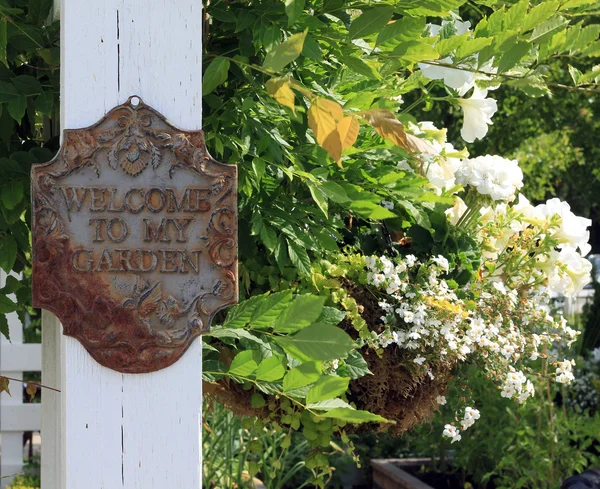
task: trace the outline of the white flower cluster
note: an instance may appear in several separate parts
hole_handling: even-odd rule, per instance
[[[571,383],[574,379],[574,374],[573,376],[572,368],[575,364],[575,360],[566,360],[557,363],[556,374],[556,382],[567,384]]]
[[[557,199],[550,199],[546,203],[534,206],[521,194],[517,203],[510,206],[504,203],[481,209],[479,236],[484,257],[495,264],[494,276],[505,276],[508,268],[513,283],[529,284],[533,282],[544,283],[550,291],[570,296],[575,294],[591,281],[592,264],[583,256],[590,251],[588,228],[591,224],[591,220],[577,216],[571,210],[568,204]],[[460,220],[465,212],[458,203],[454,208],[448,211],[451,221]],[[511,264],[519,262],[520,266],[516,268]],[[532,243],[537,245],[532,250]]]
[[[423,375],[435,378],[434,366],[440,361],[449,364],[476,360],[499,382],[502,397],[513,398],[521,402],[534,395],[534,386],[519,367],[524,360],[534,361],[540,356],[539,348],[544,345],[544,350],[565,339],[569,345],[579,333],[568,326],[564,317],[557,321],[545,309],[546,295],[538,292],[525,293],[520,295],[497,277],[470,285],[478,298],[467,303],[457,295],[458,290],[450,285],[445,277],[455,266],[443,255],[432,256],[427,262],[420,262],[414,254],[392,260],[384,256],[365,257],[364,262],[367,269],[367,283],[375,289],[380,298],[378,305],[384,313],[380,319],[385,329],[381,334],[373,333],[373,348],[401,348],[406,354],[405,359],[417,366]],[[468,428],[479,416],[479,411],[468,408],[465,417],[461,422],[462,430]],[[556,381],[564,382],[569,379],[571,363],[559,364]],[[461,430],[448,424],[445,434],[457,442]],[[440,405],[446,404],[445,396],[438,396],[436,400]]]
[[[467,429],[473,425],[480,417],[480,411],[474,408],[466,407],[464,415],[463,420],[461,420],[461,426],[463,431]]]
[[[460,423],[461,423],[462,431],[466,430],[474,424],[476,420],[480,419],[480,411],[474,408],[466,407],[465,411],[464,416]],[[462,436],[461,434],[461,430],[450,424],[446,424],[443,431],[442,435],[451,439],[451,443],[461,440]]]
[[[475,158],[464,160],[455,175],[456,182],[464,186],[468,185],[476,189],[479,194],[488,195],[495,201],[499,200],[508,201],[514,199],[516,191],[523,186],[523,174],[516,160],[509,160],[496,155],[486,155]]]
[[[506,379],[502,388],[501,396],[507,398],[514,398],[522,403],[528,398],[533,396],[535,392],[533,384],[525,376],[522,371],[518,371],[510,366],[510,370],[506,377]]]

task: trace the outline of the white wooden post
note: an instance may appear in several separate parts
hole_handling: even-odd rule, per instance
[[[11,476],[23,472],[23,431],[39,431],[41,414],[39,404],[24,404],[22,392],[23,386],[17,382],[11,381],[9,385],[12,396],[5,393],[0,394],[0,441],[1,445],[0,464],[0,489],[11,483]],[[41,367],[41,353],[39,344],[23,344],[23,327],[16,313],[11,313],[7,316],[11,341],[0,336],[0,375],[23,380],[23,371],[39,371]],[[0,286],[4,285],[6,277],[5,273],[0,270]]]
[[[198,339],[174,366],[149,374],[122,374],[103,367],[96,363],[76,340],[62,336],[44,342],[47,354],[52,348],[60,350],[60,371],[53,374],[62,391],[59,401],[50,399],[44,417],[44,431],[51,422],[61,427],[60,436],[43,440],[43,489],[199,489],[201,485],[201,343]],[[113,107],[126,101],[129,96],[136,95],[165,115],[175,125],[187,129],[201,129],[201,30],[202,16],[200,0],[101,0],[61,0],[61,128],[79,128],[93,124]],[[57,328],[57,321],[48,320],[48,313],[43,328]],[[43,392],[46,400],[54,394]],[[60,471],[52,474],[52,468],[60,467]]]

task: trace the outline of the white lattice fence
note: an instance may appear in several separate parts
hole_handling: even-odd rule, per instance
[[[39,431],[41,422],[41,409],[40,404],[23,403],[22,386],[12,380],[10,386],[12,397],[5,393],[0,394],[0,476],[0,488],[3,488],[10,483],[11,477],[6,477],[22,472],[23,468],[23,431]],[[8,318],[11,341],[6,340],[2,335],[0,339],[0,375],[18,379],[23,379],[23,372],[41,371],[41,344],[23,344],[23,327],[16,313],[10,313]],[[6,275],[0,271],[0,286],[4,285]]]

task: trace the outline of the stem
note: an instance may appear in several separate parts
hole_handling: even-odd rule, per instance
[[[59,393],[62,392],[58,389],[44,385],[40,383],[32,381],[25,381],[22,379],[18,379],[4,376],[0,376],[2,377],[9,380],[17,382],[30,384],[35,385],[38,387],[51,390]]]

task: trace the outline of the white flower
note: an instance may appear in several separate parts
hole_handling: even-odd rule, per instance
[[[572,366],[576,364],[573,360],[569,361],[568,359],[558,363],[556,370],[557,377],[556,378],[556,382],[567,384],[571,383],[574,379],[574,376],[572,372]]]
[[[334,370],[337,370],[339,366],[339,361],[338,359],[334,359],[333,361],[332,359],[332,363],[331,365]]]
[[[377,266],[376,258],[371,256],[367,256],[369,257],[365,257],[365,263],[367,267],[368,268],[372,271],[375,271]]]
[[[555,263],[555,266],[550,268],[549,275],[549,287],[553,292],[562,293],[567,296],[573,296],[591,281],[592,264],[572,248],[564,248],[558,254],[554,251],[550,261]]]
[[[503,282],[492,282],[492,286],[499,292],[504,295],[508,294],[505,286]]]
[[[514,198],[515,192],[523,186],[523,174],[516,160],[509,160],[496,155],[486,155],[475,158],[464,160],[462,165],[456,173],[456,182],[463,185],[469,185],[476,188],[477,192],[484,195],[490,195],[491,199],[498,200],[508,201]]]
[[[455,201],[453,207],[446,210],[445,213],[449,217],[451,224],[456,225],[464,213],[467,209],[465,202],[459,197],[455,195]]]
[[[447,401],[445,397],[446,396],[439,395],[436,397],[436,401],[438,405],[444,405],[448,402]]]
[[[459,99],[459,103],[463,109],[464,113],[464,122],[461,131],[461,135],[464,140],[472,143],[477,139],[481,139],[487,134],[488,126],[493,124],[491,119],[497,110],[497,104],[495,100],[487,98],[487,90],[479,90],[476,86],[473,93],[470,98],[466,99],[463,98]]]
[[[443,79],[445,85],[458,91],[461,96],[470,90],[475,85],[475,76],[468,66],[460,64],[455,67],[445,66],[440,66],[436,64],[418,63],[420,69],[424,77],[433,80]],[[454,63],[450,56],[434,62],[452,66]]]
[[[449,269],[449,263],[447,259],[441,255],[439,255],[435,257],[434,256],[433,261],[437,264],[441,267],[441,268],[447,272]]]
[[[542,204],[535,207],[535,213],[538,218],[546,219],[556,215],[561,217],[560,227],[556,232],[552,234],[553,238],[558,240],[561,245],[579,248],[583,257],[592,249],[588,242],[590,237],[590,233],[587,229],[593,222],[589,219],[577,216],[571,211],[568,203],[564,202],[557,198],[553,198]]]
[[[418,357],[414,359],[413,362],[419,365],[422,365],[426,360],[426,358],[424,357]]]
[[[411,267],[412,267],[417,263],[417,259],[415,255],[410,254],[405,257],[405,261],[406,260],[408,266]]]
[[[454,425],[446,424],[444,428],[443,435],[452,439],[451,443],[462,440],[461,439],[460,430],[453,426]]]

